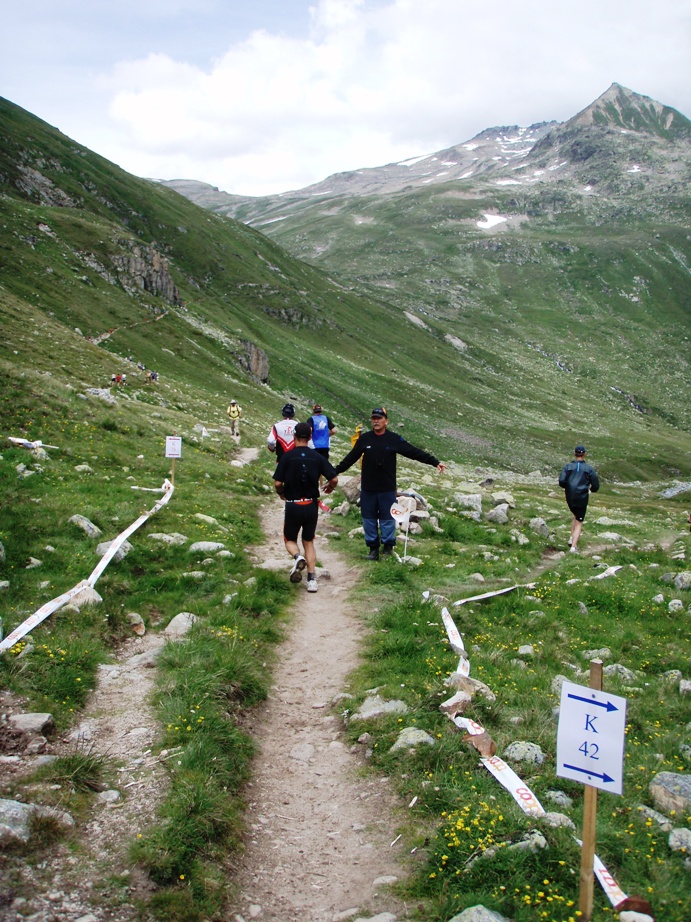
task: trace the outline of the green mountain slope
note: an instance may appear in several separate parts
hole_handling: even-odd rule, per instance
[[[373,194],[343,193],[308,201],[298,193],[258,202],[253,223],[299,257],[381,294],[428,328],[430,337],[456,337],[468,347],[447,366],[452,375],[463,378],[461,410],[466,418],[481,415],[490,441],[496,446],[498,429],[507,427],[530,454],[537,442],[551,443],[557,432],[580,432],[598,442],[598,451],[621,454],[624,469],[634,457],[645,465],[656,462],[668,437],[681,451],[670,467],[686,469],[683,455],[691,422],[689,376],[691,317],[691,250],[688,233],[691,166],[691,123],[678,112],[615,84],[598,100],[565,124],[546,126],[529,152],[492,172],[453,181],[419,182],[406,190],[395,188]],[[258,211],[274,216],[265,223]]]
[[[127,355],[159,371],[166,389],[129,391],[132,398],[163,401],[205,422],[221,421],[231,395],[249,410],[251,436],[260,441],[286,398],[294,398],[303,417],[312,399],[323,403],[344,432],[365,419],[374,402],[388,405],[396,428],[445,459],[474,460],[523,470],[552,469],[576,441],[587,440],[604,474],[632,478],[689,474],[689,245],[683,225],[683,142],[658,139],[668,153],[669,168],[651,196],[639,172],[624,180],[636,189],[617,199],[582,189],[575,180],[505,186],[500,180],[442,183],[387,195],[340,196],[264,227],[294,254],[251,228],[201,209],[163,185],[133,178],[14,105],[1,101],[0,124],[4,140],[0,158],[0,309],[4,318],[0,358],[7,369],[52,367],[81,386],[107,383],[111,372],[132,370]],[[563,141],[565,127],[549,129],[530,154],[547,162]],[[486,230],[477,225],[485,212],[507,218]],[[57,331],[76,348],[52,348]],[[515,169],[530,170],[525,157]],[[552,136],[550,149],[537,150]]]

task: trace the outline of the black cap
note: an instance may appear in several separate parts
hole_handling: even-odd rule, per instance
[[[317,413],[321,413],[322,411],[322,406],[316,403],[313,407],[313,412]]]
[[[306,422],[299,422],[296,426],[294,432],[294,437],[297,439],[304,439],[309,440],[312,434],[312,430],[310,424]]]
[[[581,445],[577,445],[574,450],[574,453],[577,455],[586,453],[586,449],[585,446]]]
[[[288,403],[283,406],[282,411],[282,415],[285,417],[290,418],[294,417],[295,413],[295,409],[293,404]]]
[[[374,408],[371,412],[371,417],[388,418],[387,411],[383,407]]]

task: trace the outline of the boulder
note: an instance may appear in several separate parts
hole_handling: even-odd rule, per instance
[[[182,639],[189,631],[198,619],[198,617],[192,613],[188,612],[180,612],[172,619],[162,633],[169,639],[174,641]]]
[[[358,710],[351,716],[351,720],[363,720],[376,718],[388,714],[404,714],[408,712],[408,706],[402,700],[395,700],[385,701],[378,695],[373,695],[367,697]]]
[[[603,667],[603,675],[610,677],[616,675],[623,681],[629,684],[635,682],[636,677],[634,672],[621,664],[616,663]]]
[[[127,554],[134,548],[126,539],[114,554],[112,559],[116,562],[122,561]],[[95,550],[97,554],[102,557],[107,553],[114,541],[100,543]]]
[[[217,551],[225,549],[225,544],[220,542],[200,541],[192,544],[187,550],[191,553],[213,553]]]
[[[361,474],[356,474],[358,475],[349,478],[343,482],[339,481],[339,486],[348,503],[354,504],[359,501],[361,485]]]
[[[455,494],[453,498],[456,503],[464,509],[468,509],[481,514],[482,510],[482,494]]]
[[[0,803],[0,847],[19,843],[26,844],[31,836],[31,821],[33,817],[54,819],[63,829],[75,826],[73,818],[66,812],[53,807],[29,804],[3,799]]]
[[[686,814],[691,810],[691,775],[671,772],[660,772],[650,781],[649,790],[657,809],[669,814],[673,811]]]
[[[184,544],[188,539],[187,537],[179,533],[172,533],[168,534],[164,533],[152,533],[148,535],[149,539],[171,546],[178,546]]]
[[[408,750],[419,745],[425,745],[434,746],[436,741],[425,731],[419,728],[413,727],[405,727],[399,734],[398,738],[389,751],[392,752],[403,749]]]
[[[486,513],[485,520],[497,524],[505,524],[509,522],[508,512],[509,506],[506,502],[501,504],[497,505],[491,510]]]
[[[672,830],[669,835],[668,842],[670,850],[675,851],[683,851],[686,853],[691,853],[691,830],[683,827],[679,827]]]
[[[651,808],[644,805],[638,805],[637,809],[639,816],[644,823],[654,823],[659,827],[660,831],[668,833],[671,832],[673,827],[671,822],[667,817]]]
[[[79,612],[82,608],[91,605],[100,604],[103,600],[99,593],[91,587],[87,586],[73,597],[65,607],[65,610],[70,610]]]
[[[82,529],[89,537],[94,538],[101,537],[102,531],[89,520],[85,517],[79,514],[75,514],[68,519],[69,522]]]
[[[55,725],[53,717],[50,713],[20,713],[10,715],[9,720],[12,725],[17,729],[29,733],[40,734],[45,736],[52,734],[55,730]]]
[[[511,922],[507,918],[493,911],[488,909],[479,903],[478,905],[468,908],[459,914],[450,919],[449,922]]]
[[[684,571],[677,574],[674,578],[674,584],[677,589],[683,590],[687,589],[691,589],[691,571]]]
[[[575,832],[576,831],[576,827],[574,823],[569,817],[562,813],[556,812],[547,812],[539,818],[549,826],[554,828],[565,827]]]
[[[511,493],[504,491],[492,493],[491,496],[492,501],[495,506],[499,505],[506,504],[511,508],[515,508],[515,501],[513,496]]]
[[[540,535],[545,538],[549,536],[549,527],[543,518],[539,517],[535,517],[530,520],[529,525],[532,531]]]
[[[540,765],[544,762],[545,756],[540,747],[536,744],[525,741],[517,741],[510,744],[505,750],[503,756],[505,760],[524,762],[536,765]]]

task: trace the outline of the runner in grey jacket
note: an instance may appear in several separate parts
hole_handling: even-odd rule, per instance
[[[559,477],[559,485],[565,492],[567,504],[573,515],[569,543],[572,554],[576,551],[587,509],[589,494],[597,492],[600,486],[598,474],[585,460],[586,450],[583,445],[577,445],[574,451],[574,459],[564,466]]]

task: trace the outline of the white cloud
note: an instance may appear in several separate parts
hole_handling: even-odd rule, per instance
[[[299,5],[306,28],[287,30],[283,21],[229,39],[222,51],[219,36],[214,36],[215,57],[208,61],[199,56],[199,36],[194,43],[197,54],[184,55],[181,35],[165,49],[142,55],[140,38],[129,58],[105,63],[96,89],[108,99],[100,117],[95,106],[69,122],[85,129],[76,138],[140,176],[201,179],[233,193],[258,194],[280,192],[323,179],[331,172],[409,159],[465,141],[485,127],[570,117],[607,89],[613,80],[691,114],[691,88],[678,77],[688,71],[690,0],[584,0],[579,4],[554,4],[547,9],[539,0],[497,0],[490,6],[461,0],[316,0],[306,16],[306,0],[283,0],[296,19]],[[236,3],[223,10],[210,0],[206,6],[228,20]]]

